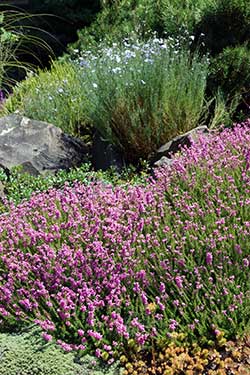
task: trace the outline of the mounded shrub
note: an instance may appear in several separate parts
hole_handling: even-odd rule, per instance
[[[107,42],[114,42],[130,36],[135,33],[142,35],[148,32],[162,28],[161,21],[156,17],[155,10],[156,4],[150,0],[118,0],[114,1],[102,1],[102,9],[98,14],[95,21],[87,28],[84,28],[78,31],[78,40],[68,47],[69,53],[74,55],[74,51],[77,49],[80,51],[90,47],[98,49],[98,43],[103,40]]]
[[[249,43],[250,39],[250,4],[248,0],[216,0],[211,6],[207,7],[201,20],[195,28],[194,32],[197,38],[200,39],[200,35],[204,34],[203,42],[205,43],[205,48],[214,56],[223,51],[224,48],[238,46],[244,43]]]
[[[14,88],[13,92],[3,104],[1,108],[1,114],[5,115],[16,112],[27,117],[51,123],[59,127],[65,132],[72,135],[82,135],[86,141],[90,141],[92,132],[89,120],[87,116],[88,100],[84,93],[85,85],[83,77],[80,71],[74,65],[69,62],[61,62],[55,61],[50,70],[43,70],[39,69],[38,72],[28,76],[25,80],[17,84]]]
[[[210,69],[209,67],[210,72],[208,76],[208,89],[214,93],[219,88],[223,91],[224,95],[228,97],[232,97],[236,94],[241,94],[248,93],[250,89],[250,50],[247,46],[243,45],[244,46],[232,47],[228,47],[224,49],[221,53],[211,60]]]

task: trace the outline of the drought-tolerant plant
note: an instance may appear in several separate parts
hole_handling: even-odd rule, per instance
[[[215,344],[213,348],[203,347],[195,343],[191,345],[185,342],[185,334],[172,334],[172,341],[170,344],[150,353],[138,353],[130,358],[124,355],[120,358],[125,368],[122,375],[136,374],[153,375],[153,374],[162,375],[198,375],[204,374],[213,375],[220,375],[235,374],[233,375],[249,374],[249,357],[250,341],[248,336],[242,340],[238,340],[234,342],[230,341],[226,342],[223,332],[216,331]]]
[[[199,58],[197,53],[191,56],[183,41],[164,40],[155,38],[145,42],[125,40],[121,45],[114,44],[110,47],[104,47],[97,56],[89,51],[85,51],[78,65],[82,66],[82,76],[85,81],[90,103],[90,117],[92,122],[104,137],[120,147],[129,161],[136,162],[140,158],[144,159],[172,137],[189,130],[201,123],[206,106],[205,99],[205,92],[208,63],[207,57]]]
[[[88,142],[91,137],[91,127],[87,115],[88,99],[85,93],[85,83],[83,78],[77,67],[69,62],[54,62],[50,70],[43,70],[39,69],[37,73],[30,75],[23,81],[16,85],[11,96],[5,102],[1,110],[1,115],[12,113],[17,111],[22,115],[39,120],[49,122],[59,127],[64,131],[70,134],[77,135],[82,135]]]
[[[218,133],[202,136],[169,167],[158,170],[157,179],[146,186],[139,186],[123,188],[96,182],[89,185],[79,183],[61,190],[52,189],[32,196],[30,200],[12,208],[11,212],[0,216],[0,251],[1,255],[0,306],[1,324],[12,318],[34,322],[42,328],[44,340],[54,340],[67,351],[79,350],[85,353],[90,351],[112,363],[121,351],[136,350],[162,344],[175,333],[185,333],[190,340],[199,340],[209,346],[220,330],[227,339],[241,335],[250,328],[249,292],[250,262],[249,252],[250,238],[250,204],[249,193],[250,171],[250,121]]]

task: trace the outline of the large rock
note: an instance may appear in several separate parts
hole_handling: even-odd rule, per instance
[[[80,140],[63,133],[62,130],[48,123],[31,119],[17,115],[10,115],[0,119],[0,164],[9,169],[18,166],[23,166],[23,170],[33,175],[42,174],[53,173],[60,169],[68,169],[75,166],[80,166],[83,162],[87,161],[88,147]]]

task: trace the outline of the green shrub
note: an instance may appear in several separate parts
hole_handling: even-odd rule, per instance
[[[112,375],[119,374],[118,369],[114,366],[109,369],[101,365],[96,358],[89,356],[83,357],[79,363],[75,363],[75,353],[64,353],[59,347],[54,344],[47,344],[41,337],[40,329],[34,328],[24,333],[12,335],[4,334],[0,334],[0,351],[1,355],[0,364],[0,371],[1,375],[102,375],[106,374]]]
[[[216,0],[213,4],[207,7],[201,20],[197,25],[194,31],[198,39],[201,33],[204,33],[204,42],[207,49],[213,55],[220,53],[225,48],[231,46],[237,46],[245,42],[249,43],[250,37],[250,4],[248,0]]]
[[[144,39],[148,39],[149,35],[155,32],[158,37],[171,36],[176,36],[188,32],[191,34],[195,25],[201,20],[205,10],[209,5],[214,4],[215,0],[184,0],[181,2],[177,0],[160,0],[156,1],[150,0],[128,0],[106,1],[102,0],[102,9],[98,14],[96,20],[92,23],[90,27],[82,29],[78,33],[78,40],[69,47],[69,51],[72,55],[75,49],[81,50],[91,45],[96,47],[99,41],[102,40],[115,42],[125,37],[129,37],[135,33]]]
[[[73,135],[77,135],[82,134],[87,140],[91,132],[88,120],[86,114],[86,108],[88,104],[87,98],[84,94],[84,81],[80,72],[69,62],[65,63],[54,62],[50,71],[46,70],[44,71],[40,69],[37,74],[28,76],[27,79],[18,84],[14,89],[13,93],[7,100],[1,110],[1,115],[9,114],[17,111],[21,114],[34,119],[48,122],[60,127],[63,131]]]
[[[186,30],[190,33],[192,33],[195,26],[201,19],[206,9],[217,0],[184,0],[180,2],[179,0],[161,0],[161,9],[162,15],[161,17],[164,24],[164,31],[169,35],[178,35],[182,30],[185,31]]]
[[[140,158],[145,159],[160,146],[174,136],[192,129],[200,123],[205,109],[204,95],[206,84],[206,79],[208,64],[207,58],[199,59],[197,55],[191,56],[187,50],[178,47],[178,41],[176,45],[170,45],[170,40],[166,43],[162,40],[156,38],[146,43],[125,41],[123,45],[119,46],[115,44],[110,48],[105,48],[99,52],[99,56],[95,56],[91,53],[80,61],[84,66],[85,77],[88,82],[88,95],[91,103],[89,117],[104,137],[121,148],[129,162],[137,162]]]
[[[156,4],[150,0],[118,0],[120,1],[102,2],[102,10],[98,14],[95,21],[88,28],[84,28],[78,31],[78,39],[76,42],[69,46],[68,50],[70,54],[74,54],[74,50],[83,50],[90,47],[98,49],[98,45],[99,41],[113,42],[118,41],[135,33],[138,34],[143,35],[149,31],[154,29],[161,28],[161,26],[155,24],[158,22],[155,18],[155,12],[154,12]]]
[[[223,92],[227,96],[233,96],[237,93],[242,94],[250,91],[250,49],[244,45],[237,47],[228,47],[223,50],[218,56],[211,60],[210,68],[210,72],[208,78],[208,87],[211,92],[215,92],[219,87]]]

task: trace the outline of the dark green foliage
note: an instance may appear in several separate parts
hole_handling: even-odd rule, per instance
[[[216,92],[219,87],[226,96],[233,96],[237,93],[242,94],[246,94],[250,89],[250,49],[245,46],[234,47],[230,47],[226,48],[217,56],[211,61],[209,78],[208,81],[208,88],[212,93]]]
[[[113,41],[113,42],[118,41],[133,34],[137,34],[145,38],[149,32],[155,31],[159,34],[162,34],[164,30],[164,25],[162,17],[160,4],[162,0],[153,2],[152,0],[117,0],[119,1],[105,2],[103,0],[103,8],[101,12],[99,12],[96,19],[89,28],[84,28],[78,32],[78,41],[68,48],[71,53],[73,49],[85,49],[89,46],[94,46],[98,48],[98,43],[100,40]]]
[[[93,20],[95,15],[100,9],[100,0],[47,0],[42,1],[38,0],[31,0],[30,4],[31,11],[33,12],[54,14],[75,23],[79,23],[79,25],[89,25]]]
[[[250,42],[250,2],[247,0],[217,0],[214,4],[207,7],[201,20],[195,28],[195,34],[198,39],[201,33],[205,33],[204,40],[206,48],[213,56],[221,52],[225,48],[229,46],[236,46],[241,44]]]

